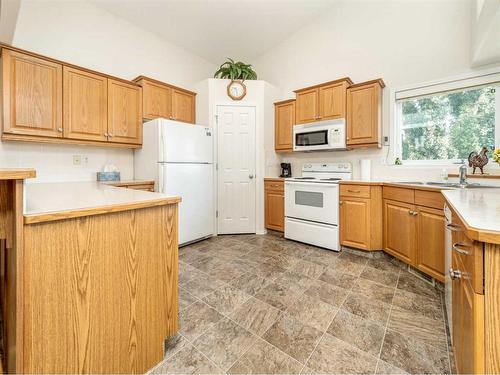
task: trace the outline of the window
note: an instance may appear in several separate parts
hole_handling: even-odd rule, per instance
[[[488,147],[490,157],[495,146],[499,147],[498,136],[500,132],[500,83],[496,82],[459,88],[461,82],[464,86],[471,81],[465,80],[464,82],[456,81],[450,86],[444,84],[400,92],[396,92],[396,133],[398,149],[397,154],[404,162],[421,161],[431,161],[454,162],[467,159],[471,151],[478,151],[484,146]]]

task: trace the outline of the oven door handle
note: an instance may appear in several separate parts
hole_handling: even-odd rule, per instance
[[[295,181],[293,182],[289,182],[285,181],[285,186],[292,186],[290,187],[297,186],[307,186],[314,187],[312,186],[325,187],[330,187],[334,188],[337,187],[338,189],[338,184],[334,183],[330,183],[312,182],[299,182]]]

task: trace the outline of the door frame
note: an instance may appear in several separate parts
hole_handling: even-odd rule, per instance
[[[259,193],[263,188],[263,178],[261,169],[258,163],[260,152],[258,147],[259,131],[259,117],[258,105],[253,102],[244,102],[240,103],[230,102],[220,102],[214,104],[213,111],[214,125],[214,138],[216,142],[214,146],[214,160],[213,167],[216,178],[214,179],[215,185],[214,193],[215,211],[218,212],[219,208],[218,192],[219,186],[219,176],[218,172],[219,158],[218,152],[219,140],[218,115],[218,107],[247,107],[254,108],[255,112],[255,142],[254,146],[255,150],[254,158],[255,172],[254,176],[255,184],[255,200],[254,204],[255,218],[255,233],[259,234],[258,215],[258,209]],[[218,217],[216,215],[214,235],[219,235]]]

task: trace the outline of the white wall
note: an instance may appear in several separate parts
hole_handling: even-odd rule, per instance
[[[389,135],[389,93],[391,88],[457,75],[470,70],[471,5],[469,0],[385,0],[338,0],[330,11],[299,31],[255,61],[254,65],[259,77],[283,89],[282,99],[294,97],[292,90],[346,76],[357,82],[382,77],[388,87],[384,91],[383,116],[383,135]],[[381,149],[369,149],[344,152],[320,152],[304,154],[283,154],[283,161],[291,162],[293,174],[299,174],[302,163],[314,161],[327,161],[334,162],[349,161],[353,163],[355,178],[359,176],[359,159],[364,158],[372,159],[372,174],[373,178],[412,179],[418,178],[433,179],[437,178],[442,167],[430,167],[417,168],[390,166],[384,163],[389,150],[385,147]]]
[[[192,88],[193,84],[213,74],[216,67],[203,59],[167,42],[161,38],[84,1],[22,0],[12,42],[14,46],[126,79],[132,79],[141,74],[187,88]],[[0,142],[0,166],[21,166],[38,168],[38,181],[57,180],[94,180],[96,172],[105,164],[110,163],[117,165],[122,173],[122,179],[133,179],[133,151],[80,146],[37,145],[24,143]],[[72,154],[88,156],[88,163],[74,167]]]

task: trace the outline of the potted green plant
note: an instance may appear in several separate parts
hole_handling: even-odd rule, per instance
[[[253,80],[257,79],[257,74],[253,69],[251,64],[245,64],[241,61],[236,62],[229,57],[226,62],[224,62],[214,74],[214,78],[228,79],[232,80],[227,87],[227,93],[230,98],[234,100],[240,100],[244,98],[246,94],[246,85],[242,82],[245,80]]]
[[[223,63],[215,73],[214,78],[228,79],[235,80],[242,80],[240,81],[249,80],[253,80],[257,79],[257,74],[253,69],[251,64],[245,64],[239,61],[237,62],[230,58],[227,58],[227,61]]]

